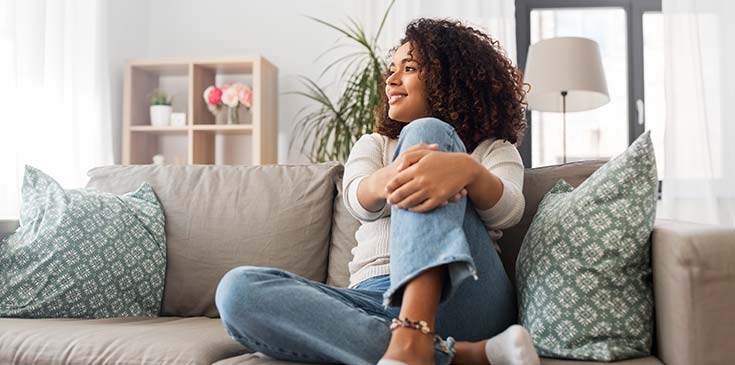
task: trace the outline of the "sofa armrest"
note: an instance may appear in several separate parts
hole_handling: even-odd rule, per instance
[[[19,221],[17,220],[12,220],[0,219],[0,239],[2,239],[7,236],[15,232],[15,231],[19,225]]]
[[[725,227],[666,220],[657,220],[652,234],[652,259],[655,302],[658,356],[666,365],[693,364],[720,364],[731,363],[735,346],[735,229]]]

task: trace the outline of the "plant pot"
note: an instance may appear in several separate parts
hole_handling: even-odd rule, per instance
[[[157,127],[161,127],[168,126],[170,122],[170,118],[172,111],[172,107],[168,105],[150,105],[150,111],[151,125]]]

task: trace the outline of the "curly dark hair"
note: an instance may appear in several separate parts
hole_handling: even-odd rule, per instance
[[[424,80],[429,100],[430,115],[453,125],[469,153],[484,140],[492,137],[506,140],[514,144],[521,141],[527,125],[525,120],[527,105],[525,98],[526,92],[519,69],[513,65],[498,42],[485,33],[455,20],[418,18],[414,20],[407,26],[404,39],[390,51],[391,55],[403,44],[410,42],[409,55],[417,59],[420,66],[420,78]],[[374,132],[397,139],[401,130],[407,124],[388,118],[388,97],[381,92],[381,100],[375,108],[376,126]],[[381,78],[382,86],[390,75],[387,71]],[[418,55],[412,54],[417,49]]]

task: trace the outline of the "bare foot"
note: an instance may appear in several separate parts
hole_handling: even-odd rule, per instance
[[[424,334],[417,330],[408,328],[398,328],[393,331],[390,343],[382,358],[401,361],[412,365],[434,365],[435,361],[433,336]]]

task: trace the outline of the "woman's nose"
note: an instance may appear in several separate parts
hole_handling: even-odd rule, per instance
[[[395,72],[389,76],[386,80],[386,84],[389,85],[396,85],[399,83],[400,79],[397,77],[396,76],[397,72],[396,74]]]

